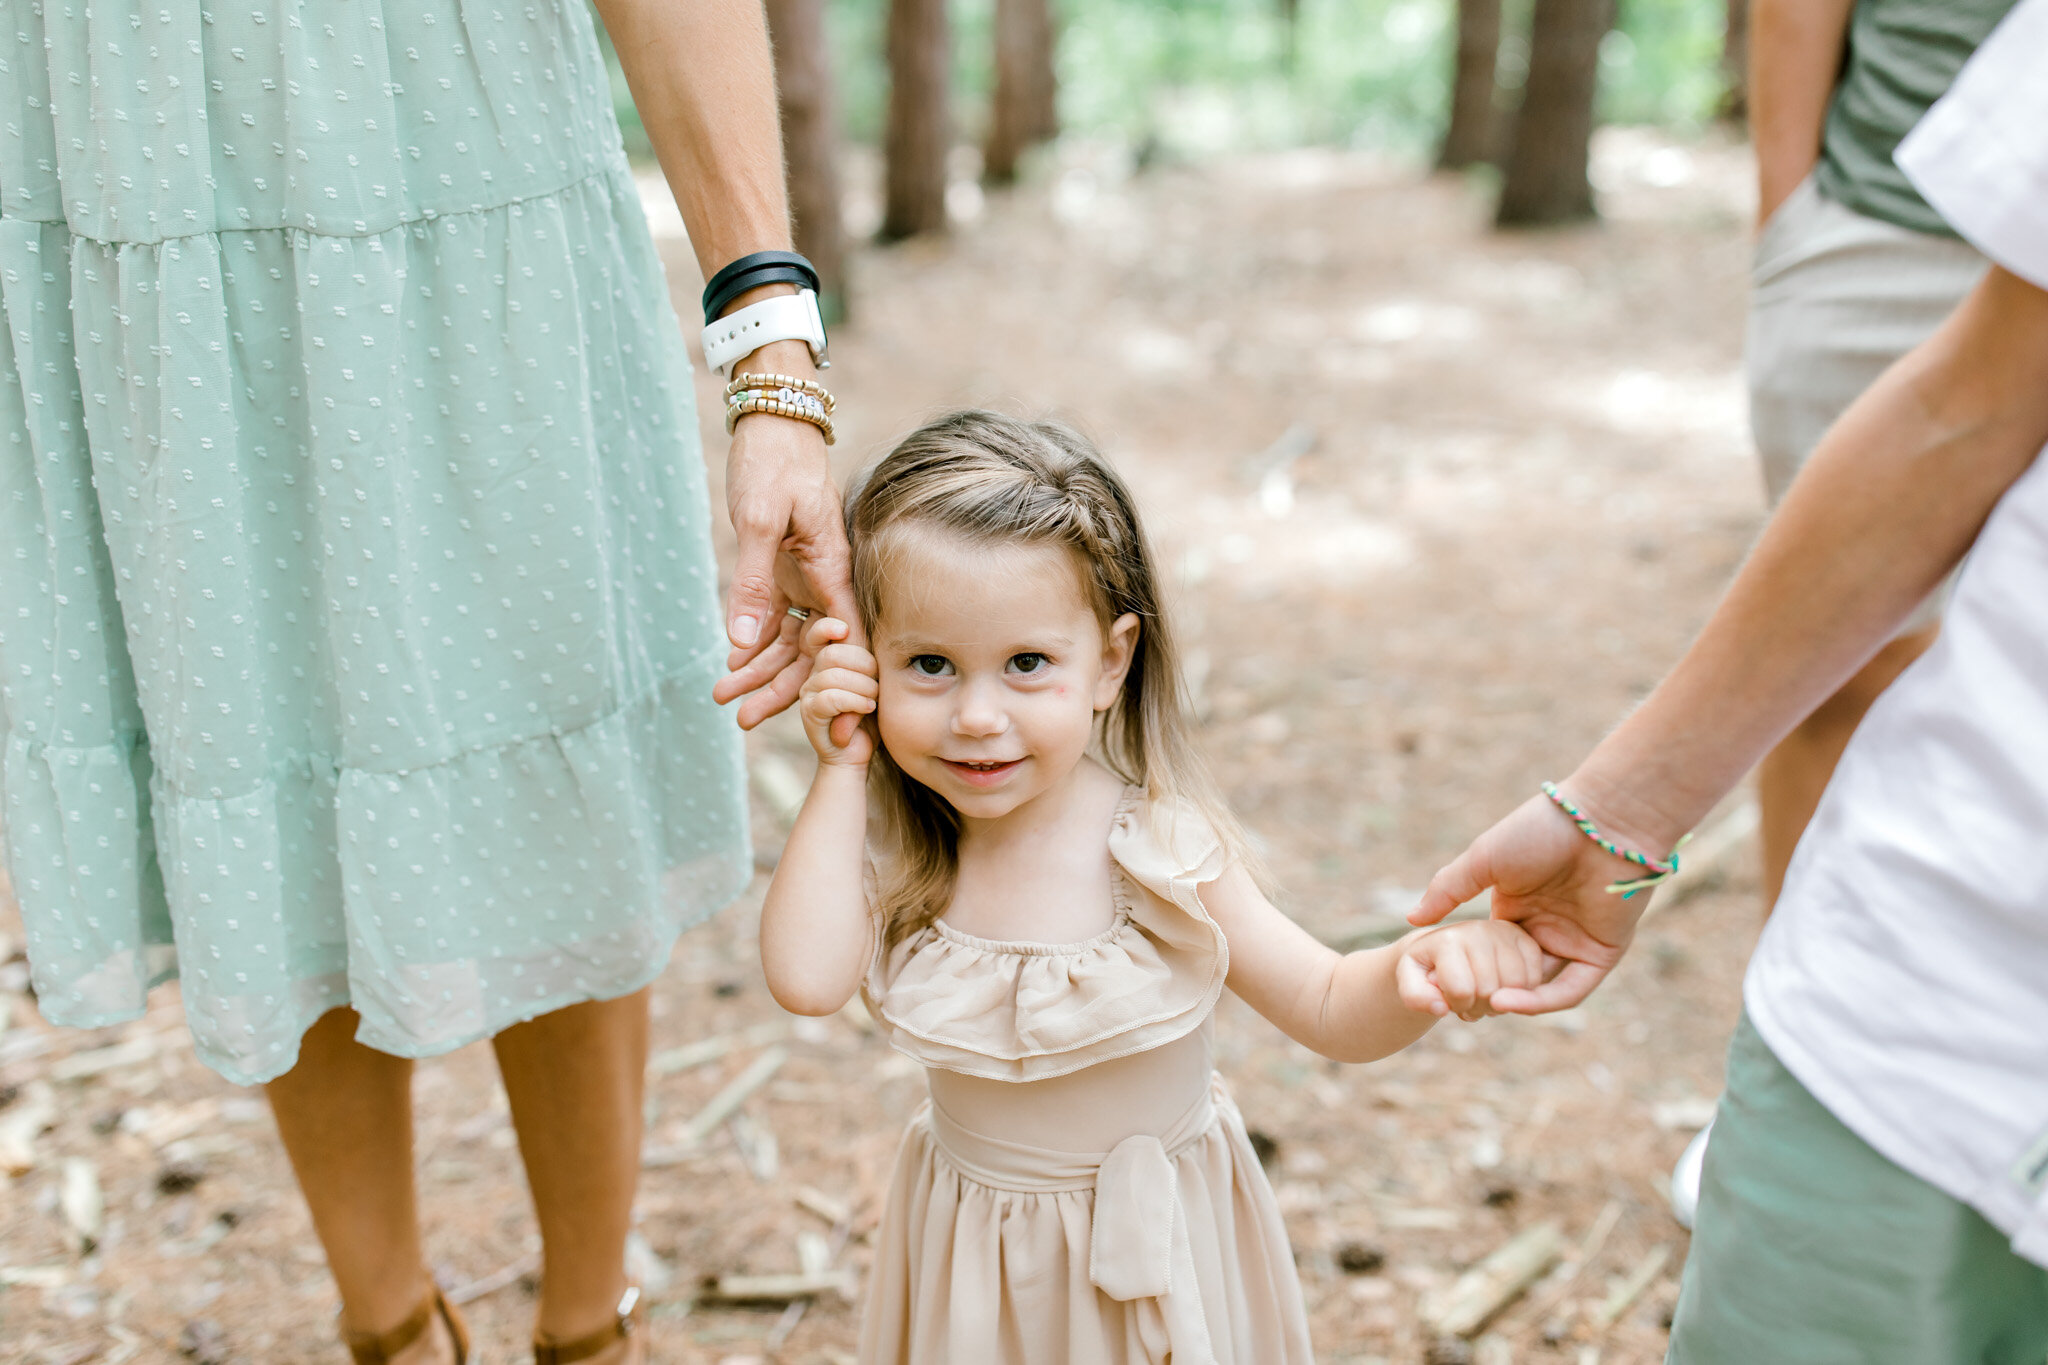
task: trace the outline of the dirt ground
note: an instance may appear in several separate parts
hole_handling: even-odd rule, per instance
[[[1268,846],[1290,912],[1336,941],[1379,928],[1468,837],[1574,761],[1672,662],[1737,563],[1763,511],[1743,424],[1738,362],[1747,254],[1747,152],[1605,132],[1597,161],[1607,220],[1583,229],[1505,237],[1488,232],[1480,187],[1324,150],[1131,174],[1113,153],[1071,148],[1014,194],[958,197],[966,220],[952,240],[859,254],[855,321],[834,337],[842,458],[850,468],[926,414],[967,402],[1069,417],[1094,434],[1134,479],[1177,587],[1212,754],[1237,809]],[[1587,1007],[1561,1018],[1445,1025],[1401,1056],[1364,1068],[1323,1062],[1227,999],[1218,1036],[1223,1066],[1250,1124],[1272,1140],[1274,1177],[1303,1273],[1320,1360],[1641,1363],[1660,1359],[1686,1241],[1661,1194],[1667,1172],[1715,1094],[1757,916],[1753,854],[1739,843],[1717,878],[1651,918],[1623,970]],[[0,1359],[9,1362],[335,1362],[333,1290],[259,1096],[227,1085],[191,1058],[173,988],[137,1023],[92,1033],[50,1032],[33,1011],[12,912],[0,914],[0,1133],[27,1128],[30,1169],[0,1184]],[[753,943],[759,879],[748,897],[685,938],[654,990],[649,1152],[633,1260],[653,1296],[653,1360],[681,1364],[849,1361],[856,1309],[829,1295],[802,1312],[698,1302],[703,1276],[794,1272],[832,1238],[831,1201],[852,1207],[843,1266],[863,1267],[865,1223],[922,1079],[850,1016],[793,1027],[761,985]],[[445,1284],[464,1287],[487,1362],[517,1361],[531,1324],[537,1240],[489,1050],[478,1046],[418,1066],[418,1157],[432,1258]],[[1504,1241],[1552,1220],[1566,1264],[1466,1344],[1432,1343],[1422,1308]],[[756,840],[768,866],[808,762],[798,729],[779,722],[756,736]],[[690,1118],[773,1046],[788,1059],[700,1149],[685,1142]],[[85,1203],[90,1175],[105,1198],[97,1244],[85,1254],[64,1213]],[[698,285],[684,242],[663,240],[684,317]],[[54,1104],[48,1131],[21,1117],[44,1099]]]

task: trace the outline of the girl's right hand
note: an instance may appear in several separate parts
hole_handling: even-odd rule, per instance
[[[875,713],[879,691],[878,670],[873,654],[858,645],[846,643],[851,631],[843,621],[827,616],[811,621],[802,634],[802,650],[812,663],[800,693],[800,711],[806,733],[822,764],[853,767],[865,766],[873,756],[876,739],[859,718]]]

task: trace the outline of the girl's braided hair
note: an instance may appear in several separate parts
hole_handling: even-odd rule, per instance
[[[1127,612],[1140,620],[1130,671],[1118,698],[1097,720],[1095,751],[1104,764],[1155,802],[1189,805],[1206,818],[1234,860],[1251,862],[1244,833],[1222,802],[1193,739],[1194,725],[1156,567],[1128,487],[1084,437],[1063,423],[1018,419],[983,410],[964,410],[922,425],[855,479],[846,508],[857,607],[871,632],[884,620],[896,538],[905,531],[935,531],[985,543],[1049,545],[1068,549],[1102,630]],[[958,815],[943,798],[906,775],[879,746],[870,772],[883,823],[875,902],[889,944],[931,925],[950,904],[957,868]]]

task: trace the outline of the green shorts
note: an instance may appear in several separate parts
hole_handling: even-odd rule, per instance
[[[1725,1090],[1705,1158],[1700,1208],[1675,1316],[1667,1365],[2043,1365],[2048,1359],[2048,1271],[2013,1253],[2006,1236],[1967,1206],[1897,1167],[1844,1127],[1781,1065],[1744,1016],[1731,1043]]]

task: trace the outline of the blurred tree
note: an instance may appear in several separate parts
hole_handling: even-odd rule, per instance
[[[1721,61],[1721,73],[1726,86],[1716,113],[1723,119],[1737,123],[1745,123],[1747,118],[1747,90],[1749,35],[1749,0],[1726,0],[1726,16]]]
[[[1457,0],[1457,40],[1450,122],[1439,150],[1437,165],[1443,169],[1458,169],[1495,160],[1499,157],[1495,103],[1496,74],[1501,32],[1501,0]]]
[[[891,80],[885,131],[885,197],[880,237],[886,242],[946,230],[947,157],[952,135],[950,111],[950,37],[945,0],[890,0],[886,53]]]
[[[1592,217],[1596,213],[1587,171],[1601,44],[1614,19],[1614,0],[1535,0],[1528,71],[1522,104],[1514,122],[1496,221],[1501,226],[1540,225]]]
[[[819,271],[822,286],[821,307],[829,324],[845,319],[847,297],[836,115],[831,66],[824,25],[823,0],[765,0],[773,42],[789,198],[794,225],[795,246]]]
[[[1058,131],[1056,57],[1057,35],[1050,0],[996,0],[994,20],[994,83],[989,130],[984,151],[984,178],[997,185],[1014,182],[1019,158],[1027,149],[1055,137]]]

